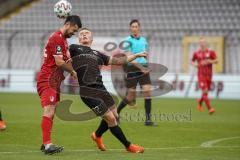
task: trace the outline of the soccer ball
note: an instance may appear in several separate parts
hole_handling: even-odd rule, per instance
[[[57,2],[54,6],[54,13],[58,16],[56,17],[61,18],[63,19],[70,15],[71,13],[72,7],[71,3],[66,0],[61,0]]]

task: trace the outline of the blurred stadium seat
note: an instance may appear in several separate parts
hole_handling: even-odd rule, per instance
[[[156,63],[160,63],[168,66],[170,72],[181,72],[182,55],[181,44],[183,36],[200,35],[209,36],[224,36],[225,40],[225,59],[224,68],[226,73],[240,73],[240,67],[239,63],[240,59],[240,0],[173,0],[153,0],[149,1],[143,0],[70,0],[72,4],[74,14],[80,15],[83,21],[84,26],[92,28],[95,32],[95,36],[110,36],[123,37],[128,35],[128,24],[131,19],[138,18],[142,24],[143,34],[148,37],[150,44],[150,61]],[[37,70],[40,66],[43,46],[50,32],[56,29],[63,22],[57,19],[53,12],[53,5],[57,0],[41,0],[32,3],[29,7],[25,8],[18,13],[11,16],[11,18],[1,21],[0,26],[0,50],[1,48],[0,58],[5,60],[0,65],[1,69],[11,68],[32,69]]]

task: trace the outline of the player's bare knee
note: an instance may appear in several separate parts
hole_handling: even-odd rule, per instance
[[[114,110],[113,112],[115,119],[118,119],[119,115],[117,112],[117,109],[116,111]]]
[[[151,97],[151,92],[149,91],[144,91],[144,93],[143,94],[145,99],[150,99]]]
[[[55,112],[55,106],[45,106],[43,109],[43,116],[45,116],[51,118],[54,116]]]
[[[116,119],[114,115],[108,117],[108,121],[112,124],[113,123],[115,123]]]
[[[109,127],[112,127],[117,125],[117,121],[113,113],[111,111],[111,114],[107,114],[104,118],[108,124]]]
[[[116,120],[117,119],[118,119],[119,116],[117,111],[117,107],[114,105],[110,107],[110,110],[113,114]]]

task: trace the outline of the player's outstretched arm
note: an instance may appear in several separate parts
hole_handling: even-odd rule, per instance
[[[128,55],[127,58],[127,62],[131,62],[137,58],[140,57],[147,57],[147,56],[146,52],[143,52],[135,54],[131,55]]]
[[[207,59],[201,62],[203,63],[200,64],[204,65],[215,64],[219,61],[216,59]]]
[[[66,71],[71,74],[71,75],[75,80],[77,77],[77,75],[72,66],[71,61],[69,61],[65,62],[62,58],[62,56],[54,56],[55,62],[57,66],[65,71]]]
[[[218,60],[216,59],[212,59],[214,60],[210,59],[209,58],[208,63],[213,64],[219,63],[218,62]]]
[[[139,57],[145,57],[148,55],[144,52],[136,54],[135,54],[122,57],[116,58],[118,57],[113,57],[111,56],[108,64],[110,65],[114,64],[112,65],[121,65],[132,61]]]
[[[191,63],[194,67],[198,67],[198,62],[196,61],[192,61]]]
[[[138,63],[134,60],[130,62],[130,63],[144,73],[148,73],[152,70],[150,70],[142,65]],[[128,51],[124,53],[127,55],[133,55],[134,53]],[[148,58],[148,56],[147,52],[144,52],[147,56],[143,58],[149,59]]]

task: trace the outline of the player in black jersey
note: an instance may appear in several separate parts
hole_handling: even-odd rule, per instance
[[[78,80],[80,88],[80,96],[83,102],[90,108],[95,112],[95,114],[102,117],[102,120],[97,130],[91,134],[92,139],[96,142],[97,146],[101,151],[105,151],[105,147],[102,141],[102,135],[109,129],[114,136],[126,147],[127,151],[135,153],[144,153],[144,148],[140,146],[130,143],[127,139],[119,126],[118,127],[117,118],[118,118],[117,109],[113,99],[103,84],[99,66],[104,65],[121,65],[134,60],[139,57],[145,57],[146,55],[145,53],[141,53],[117,58],[108,56],[90,48],[93,40],[92,32],[87,28],[82,28],[79,33],[79,39],[80,45],[72,44],[69,49],[72,60],[73,68],[77,72]]]

